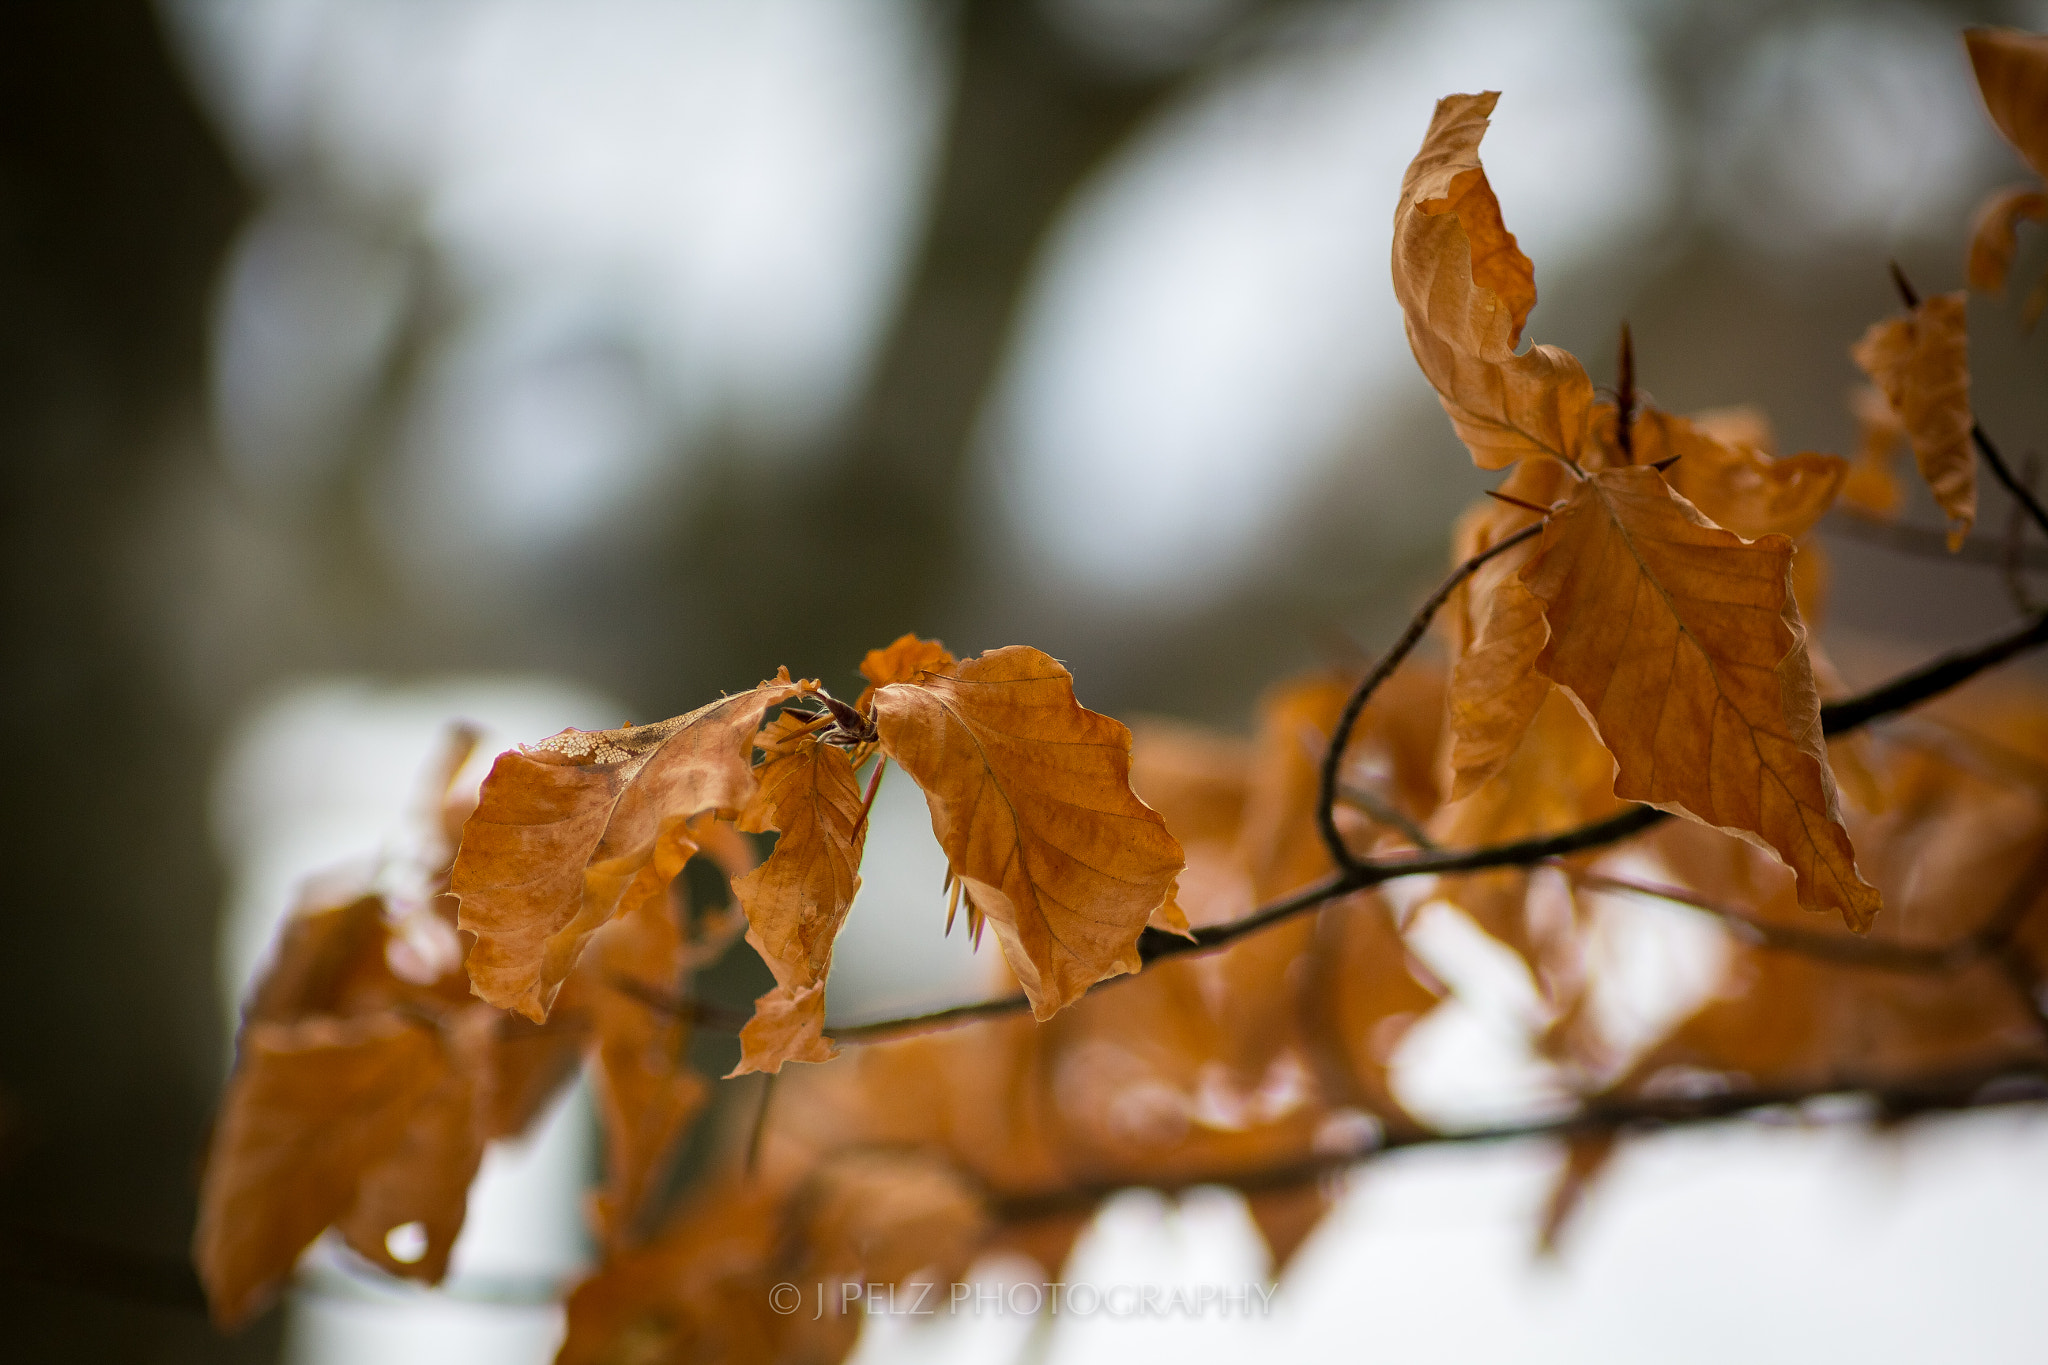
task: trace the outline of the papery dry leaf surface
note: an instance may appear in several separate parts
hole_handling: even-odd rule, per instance
[[[478,936],[467,961],[476,992],[491,1003],[542,1021],[591,932],[664,889],[698,847],[688,832],[689,821],[710,811],[735,813],[747,805],[755,785],[749,757],[765,711],[812,688],[783,676],[671,720],[601,732],[569,731],[499,756],[484,784],[477,810],[466,823],[450,886],[461,902],[459,926]]]
[[[1878,910],[1878,895],[1857,873],[1820,735],[1818,697],[1789,595],[1790,542],[1778,535],[1749,542],[1708,522],[1646,466],[1594,472],[1545,528],[1541,553],[1523,572],[1531,592],[1543,600],[1552,636],[1538,667],[1573,693],[1616,760],[1615,792],[1757,840],[1777,853],[1799,875],[1801,904],[1838,913],[1851,927],[1865,927]]]
[[[1138,969],[1137,938],[1183,865],[1182,851],[1158,815],[1129,791],[1130,739],[1126,727],[1077,703],[1068,671],[1039,650],[1016,645],[876,689],[872,705],[883,748],[925,790],[937,838],[975,907],[994,925],[1005,955],[1040,1019],[1048,1017],[1105,977]]]
[[[1976,516],[1976,469],[1972,438],[1973,417],[1970,404],[1965,295],[1955,292],[1925,298],[1906,315],[1874,323],[1852,350],[1854,359],[1884,395],[1902,425],[1922,475],[1950,522],[1950,550],[1960,547]]]

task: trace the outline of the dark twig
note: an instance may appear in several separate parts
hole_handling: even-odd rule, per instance
[[[1758,946],[1790,952],[1838,964],[1907,973],[1944,972],[1980,960],[1994,949],[1973,934],[1951,944],[1924,946],[1842,935],[1768,922],[1736,908],[1716,903],[1686,889],[1588,873],[1573,876],[1573,884],[1595,892],[1646,897],[1697,909],[1726,923],[1737,937]]]
[[[1231,922],[1195,928],[1192,939],[1147,929],[1138,941],[1144,967],[1179,956],[1216,950],[1343,896],[1407,876],[1467,873],[1511,866],[1531,866],[1556,857],[1611,845],[1648,829],[1668,818],[1665,811],[1636,805],[1613,816],[1562,832],[1473,849],[1425,851],[1370,862],[1353,858],[1337,872]],[[1933,697],[2022,652],[2048,641],[2048,614],[1981,646],[1938,658],[1871,691],[1822,708],[1823,731],[1830,736],[1844,734]],[[830,1032],[843,1042],[873,1042],[1019,1012],[1028,1005],[1024,995],[1018,994],[920,1015],[875,1021]]]
[[[1618,351],[1618,373],[1616,389],[1616,444],[1623,465],[1634,464],[1632,433],[1637,398],[1630,326],[1625,321],[1621,324]]]
[[[1823,523],[1826,530],[1904,554],[1950,562],[2008,568],[2015,552],[2011,546],[1996,546],[1977,540],[1967,542],[1952,553],[1948,549],[1946,529],[1884,522],[1849,509],[1837,508]],[[2048,571],[2048,548],[2022,544],[2016,550],[2019,566],[2030,571]]]
[[[2023,507],[2034,525],[2048,535],[2048,508],[2044,508],[2029,486],[2015,475],[1980,423],[1973,421],[1971,435],[1974,443],[1995,476],[2013,498]]]
[[[2023,573],[2025,565],[2025,531],[2028,524],[2025,509],[2015,501],[2010,511],[2004,540],[2001,569],[2008,595],[2016,610],[2026,616],[2040,609],[2033,601]],[[2030,488],[2035,481],[2037,460],[2030,454],[2022,471],[2023,482]]]
[[[755,1113],[745,1154],[745,1172],[750,1181],[759,1169],[759,1159],[767,1128],[779,1073],[771,1071],[763,1074],[760,1101]]]
[[[1373,692],[1387,679],[1420,641],[1432,619],[1457,588],[1488,561],[1538,535],[1544,522],[1537,521],[1462,562],[1439,586],[1421,606],[1400,638],[1355,688],[1338,719],[1322,761],[1316,819],[1324,843],[1337,867],[1353,870],[1360,865],[1337,831],[1334,814],[1344,752],[1359,716]]]
[[[1342,783],[1339,789],[1339,798],[1342,803],[1356,807],[1376,822],[1399,832],[1419,849],[1426,851],[1435,850],[1438,846],[1418,823],[1391,802],[1370,789],[1350,783]]]
[[[2007,1065],[1963,1071],[1930,1073],[1910,1078],[1846,1075],[1808,1086],[1747,1089],[1674,1097],[1601,1097],[1564,1115],[1478,1129],[1394,1131],[1368,1150],[1330,1155],[1253,1171],[1204,1170],[1153,1181],[1126,1179],[999,1201],[995,1212],[1005,1221],[1027,1222],[1033,1219],[1086,1211],[1116,1191],[1140,1184],[1172,1193],[1205,1185],[1227,1185],[1249,1192],[1300,1187],[1346,1171],[1387,1152],[1419,1147],[1490,1144],[1596,1133],[1651,1132],[1745,1119],[1765,1120],[1825,1096],[1865,1096],[1872,1104],[1862,1111],[1804,1110],[1795,1115],[1803,1127],[1832,1122],[1858,1122],[2048,1101],[2048,1070],[2036,1065]]]

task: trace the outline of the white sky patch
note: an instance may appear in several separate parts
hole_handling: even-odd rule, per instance
[[[1758,36],[1733,78],[1708,105],[1704,123],[1705,179],[1711,211],[1753,248],[1779,256],[1800,256],[1852,239],[1888,241],[1913,235],[1953,237],[1963,229],[1970,198],[2004,150],[1983,111],[1964,48],[1952,22],[1928,10],[1868,5],[1851,10],[1803,16]]]
[[[828,991],[830,1017],[834,1022],[898,1016],[986,998],[993,993],[1001,952],[993,932],[985,932],[979,952],[973,950],[962,908],[950,935],[945,934],[947,858],[933,835],[928,802],[909,774],[891,764],[871,810],[857,897],[836,940]]]
[[[1473,1127],[1522,1120],[1567,1106],[1556,1066],[1536,1053],[1532,1040],[1546,1012],[1523,962],[1445,902],[1433,901],[1420,908],[1403,931],[1409,947],[1451,990],[1451,995],[1405,1032],[1389,1063],[1389,1081],[1398,1100],[1424,1123],[1449,1128]]]
[[[550,542],[608,533],[610,513],[661,483],[660,451],[683,450],[716,428],[771,454],[801,447],[829,429],[857,390],[913,252],[949,88],[942,44],[923,7],[876,0],[592,0],[572,6],[537,0],[181,0],[174,8],[244,160],[285,193],[317,182],[323,209],[374,239],[423,232],[481,320],[457,335],[411,460],[429,467],[392,488],[404,507],[423,497],[469,552],[529,553],[527,508],[549,507]],[[347,227],[283,234],[265,219],[246,238],[221,315],[219,392],[238,465],[275,481],[277,466],[330,456],[317,434],[365,369],[360,347],[321,336],[339,314],[349,336],[378,329],[350,321],[349,278],[374,295],[384,266],[344,241]],[[593,399],[583,378],[592,342],[628,350],[645,382]],[[469,500],[440,497],[443,483],[469,487]],[[498,506],[476,499],[485,482]]]
[[[1004,507],[1035,563],[1054,579],[1134,599],[1200,598],[1232,581],[1373,407],[1417,386],[1387,266],[1398,183],[1441,95],[1492,88],[1505,93],[1483,153],[1509,223],[1545,278],[1651,218],[1665,202],[1668,163],[1662,119],[1639,42],[1615,8],[1593,2],[1537,7],[1496,0],[1469,0],[1336,24],[1325,41],[1289,47],[1202,91],[1136,140],[1086,192],[1052,242],[1020,329],[1012,370],[989,430]]]
[[[213,827],[230,880],[220,967],[224,1006],[233,1020],[256,965],[265,958],[277,925],[295,903],[302,880],[337,868],[374,874],[379,857],[402,854],[415,846],[413,823],[427,810],[425,784],[439,757],[451,721],[463,720],[482,727],[483,737],[459,781],[474,791],[496,753],[518,742],[534,742],[565,727],[611,728],[627,718],[622,706],[585,690],[551,680],[491,677],[397,686],[345,678],[308,681],[282,693],[244,719],[226,743],[213,782]]]

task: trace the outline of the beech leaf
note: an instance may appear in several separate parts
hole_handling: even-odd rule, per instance
[[[907,632],[885,648],[868,651],[859,669],[869,685],[860,696],[856,707],[864,713],[870,709],[875,688],[892,683],[914,681],[924,672],[949,667],[957,661],[939,641],[922,639]]]
[[[1966,271],[1969,288],[1990,294],[2004,290],[2017,249],[2017,226],[2021,220],[2048,221],[2048,196],[2035,186],[2020,184],[1995,192],[1979,207],[1971,226]]]
[[[776,987],[758,999],[755,1017],[741,1033],[743,1055],[732,1076],[757,1071],[776,1072],[785,1060],[826,1061],[837,1051],[822,1035],[824,988],[835,938],[859,888],[858,870],[865,833],[863,793],[846,752],[802,733],[785,739],[764,734],[762,743],[772,754],[758,769],[758,788],[740,823],[748,832],[781,831],[776,846],[765,863],[732,884],[750,924],[748,938],[775,975]]]
[[[884,749],[925,791],[936,835],[974,907],[994,924],[1006,960],[1042,1020],[1081,996],[1095,981],[1138,968],[1137,938],[1183,866],[1183,852],[1158,815],[1130,792],[1130,733],[1121,723],[1079,705],[1067,670],[1039,650],[1015,645],[875,689],[872,707]]]
[[[601,732],[569,731],[500,755],[483,785],[478,807],[466,823],[450,886],[460,901],[459,927],[478,935],[467,961],[475,993],[491,1003],[542,1021],[591,932],[664,889],[698,847],[686,828],[690,819],[709,811],[736,812],[747,804],[755,785],[748,758],[765,710],[816,687],[789,679],[785,670],[778,678],[668,721]]]
[[[2038,175],[2048,178],[2048,37],[2008,29],[1977,27],[1965,30],[1965,41],[1982,97],[1993,122]]]
[[[1851,392],[1849,405],[1859,432],[1858,452],[1845,477],[1840,494],[1841,503],[1881,521],[1895,519],[1903,504],[1904,494],[1894,469],[1897,452],[1904,436],[1904,427],[1882,391],[1868,383]]]
[[[1709,430],[1704,423],[1645,407],[1632,425],[1634,464],[1650,465],[1674,461],[1664,475],[1669,486],[1711,520],[1748,540],[1775,533],[1798,539],[1813,527],[1834,502],[1847,472],[1847,463],[1838,456],[1809,452],[1774,458],[1760,444],[1728,440]]]
[[[1508,579],[1495,589],[1490,612],[1477,643],[1454,666],[1448,697],[1452,777],[1451,801],[1466,797],[1498,773],[1510,760],[1552,687],[1551,681],[1535,670],[1535,663],[1550,639],[1544,604],[1517,579]]]
[[[362,1172],[389,1159],[404,1142],[415,1106],[427,1099],[449,1074],[435,1029],[380,1013],[355,1019],[318,1017],[293,1023],[256,1022],[244,1030],[236,1085],[228,1093],[210,1147],[207,1182],[195,1239],[195,1258],[218,1324],[240,1324],[260,1309],[309,1243],[353,1206]]]
[[[1973,447],[1964,294],[1959,291],[1928,297],[1906,315],[1874,323],[1852,349],[1853,359],[1882,391],[1901,422],[1922,475],[1950,521],[1949,548],[1959,549],[1974,522],[1976,509],[1976,467]]]
[[[1592,385],[1579,361],[1561,349],[1540,344],[1517,356],[1514,349],[1536,297],[1532,265],[1507,230],[1477,153],[1498,93],[1455,95],[1440,100],[1422,146],[1404,176],[1394,227],[1393,280],[1412,350],[1460,436],[1481,468],[1500,469],[1535,454],[1576,462],[1580,454],[1593,401]]]
[[[1544,529],[1540,551],[1522,573],[1531,591],[1545,602],[1551,638],[1537,666],[1545,675],[1569,689],[1616,760],[1615,793],[1739,834],[1773,850],[1798,876],[1801,905],[1838,912],[1853,929],[1866,928],[1879,907],[1879,895],[1858,875],[1822,744],[1818,697],[1789,586],[1791,543],[1776,534],[1749,542],[1711,523],[1671,491],[1654,469],[1638,466],[1592,473]]]

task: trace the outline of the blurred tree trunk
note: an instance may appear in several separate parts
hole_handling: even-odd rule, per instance
[[[907,628],[935,634],[965,567],[971,444],[1041,244],[1075,190],[1185,78],[1185,71],[1124,72],[1082,54],[1048,24],[1039,4],[1007,0],[968,0],[953,10],[955,92],[924,235],[898,311],[847,431],[806,487],[718,497],[687,536],[676,591],[703,577],[699,565],[745,562],[755,571],[744,592],[714,605],[716,637],[738,671],[711,682],[727,687],[749,667],[854,659]]]
[[[40,0],[0,7],[0,437],[6,453],[4,516],[5,749],[14,765],[5,798],[9,982],[0,1000],[0,1098],[7,1126],[0,1178],[0,1313],[11,1358],[85,1361],[262,1359],[276,1354],[274,1329],[223,1342],[190,1306],[186,1254],[200,1151],[224,1055],[213,967],[218,884],[204,819],[204,786],[214,738],[166,663],[176,624],[148,618],[145,602],[169,598],[145,568],[167,491],[205,461],[204,324],[213,277],[244,207],[244,190],[193,100],[146,0]]]

